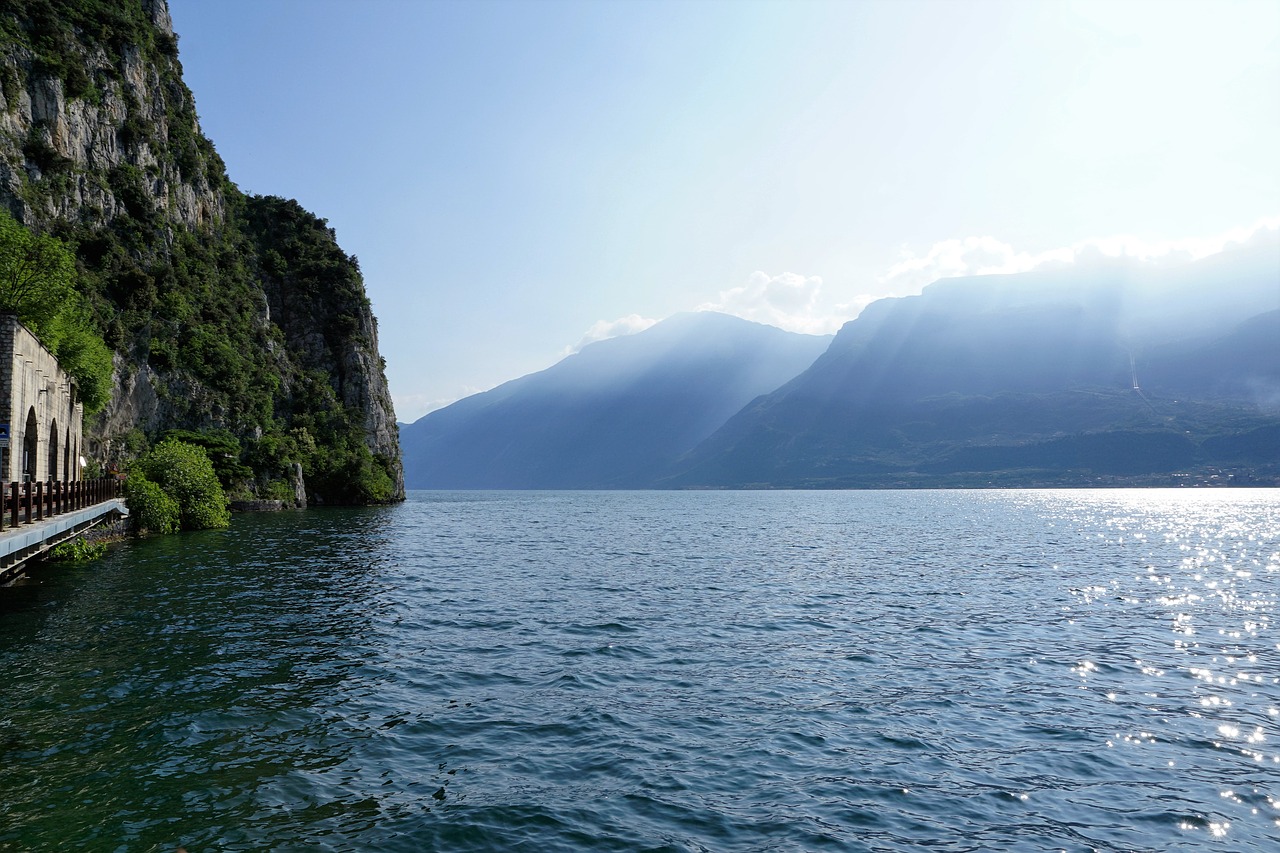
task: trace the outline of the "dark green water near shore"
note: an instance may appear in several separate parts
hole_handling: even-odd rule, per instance
[[[944,849],[1267,850],[1280,843],[1280,497],[1271,491],[991,492],[803,493],[415,493],[403,507],[237,516],[233,529],[128,543],[94,565],[42,569],[31,584],[0,590],[0,850],[484,850],[907,850],[930,845]]]

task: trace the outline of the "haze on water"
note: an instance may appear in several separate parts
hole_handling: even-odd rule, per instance
[[[0,849],[213,850],[909,850],[930,844],[948,849],[1265,850],[1280,842],[1280,645],[1276,625],[1280,570],[1280,495],[1264,490],[990,491],[906,492],[418,492],[402,507],[239,516],[231,530],[138,541],[89,566],[43,570],[32,584],[0,590]]]

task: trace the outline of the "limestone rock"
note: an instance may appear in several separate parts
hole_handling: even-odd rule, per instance
[[[102,461],[120,452],[123,437],[138,429],[152,437],[166,429],[229,430],[243,442],[262,440],[266,427],[286,435],[295,416],[310,426],[334,413],[317,411],[302,386],[323,375],[342,416],[359,419],[369,451],[392,479],[396,499],[404,497],[396,421],[377,346],[377,327],[354,261],[338,251],[331,228],[321,236],[348,265],[339,300],[326,293],[327,281],[310,282],[314,293],[278,298],[289,282],[270,280],[267,245],[252,246],[245,211],[252,203],[227,179],[223,163],[199,128],[193,96],[182,80],[172,22],[165,0],[117,0],[126,13],[106,21],[88,20],[93,8],[55,4],[61,25],[55,34],[23,10],[0,5],[0,16],[12,18],[0,32],[0,202],[28,227],[78,240],[82,265],[98,278],[95,308],[103,322],[118,324],[109,342],[116,350],[114,395],[105,411],[86,425],[86,449]],[[250,280],[251,299],[229,307],[214,276],[235,271]],[[207,365],[245,358],[257,369],[239,371],[238,386]],[[236,410],[246,391],[275,396],[264,414]],[[304,504],[303,472],[289,467],[266,474],[291,484]],[[229,324],[238,324],[236,352],[219,352],[218,333]],[[200,252],[201,274],[179,272],[178,265]],[[344,501],[319,492],[315,496],[330,503]],[[244,376],[259,384],[246,390]],[[343,325],[334,332],[335,312]]]

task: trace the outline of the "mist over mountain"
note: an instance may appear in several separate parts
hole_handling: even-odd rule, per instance
[[[670,474],[670,465],[708,436],[753,399],[771,391],[804,370],[825,350],[832,337],[802,335],[712,312],[678,314],[640,333],[592,343],[550,368],[459,401],[400,429],[407,484],[410,488],[621,488],[650,486],[660,476]]]
[[[682,460],[683,470],[663,485],[837,487],[845,486],[1109,483],[1119,478],[1213,472],[1215,466],[1237,466],[1240,479],[1280,475],[1280,244],[1271,233],[1253,244],[1178,267],[1162,268],[1115,260],[1019,274],[944,280],[928,286],[920,296],[880,300],[840,330],[828,350],[810,368],[771,394],[753,402]]]

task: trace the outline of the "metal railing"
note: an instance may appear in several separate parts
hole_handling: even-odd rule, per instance
[[[3,496],[0,500],[0,530],[40,521],[61,514],[78,510],[119,497],[121,493],[121,482],[113,477],[82,481],[59,481],[13,482],[3,489]]]

